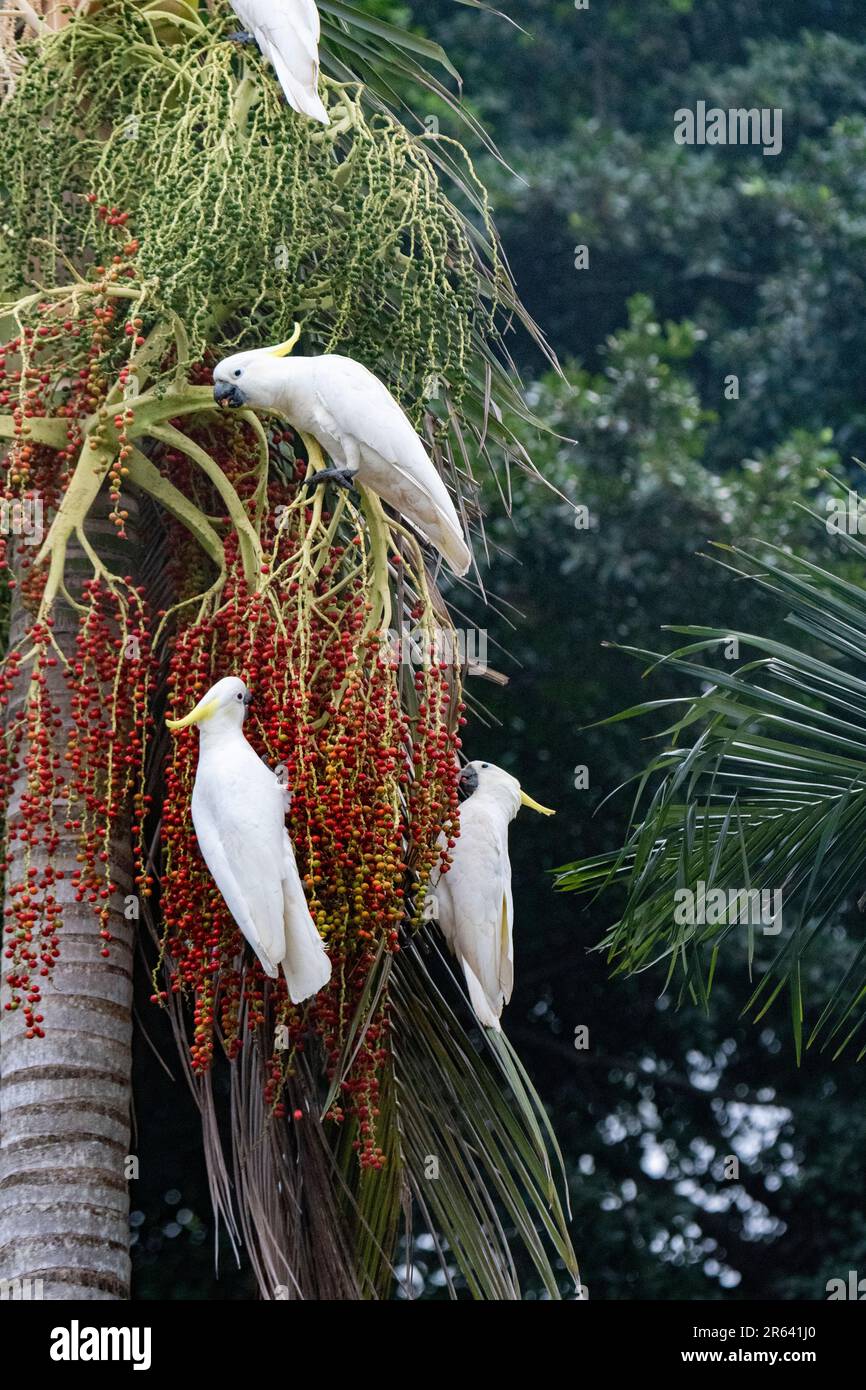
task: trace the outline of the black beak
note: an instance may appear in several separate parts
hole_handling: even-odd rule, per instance
[[[244,695],[243,700],[243,704],[247,709],[253,702],[253,694],[248,691]]]
[[[479,782],[479,778],[477,770],[468,764],[461,771],[458,778],[458,795],[461,800],[465,800],[477,789]]]
[[[215,382],[214,387],[214,399],[218,405],[236,408],[244,406],[245,398],[237,386],[224,382]]]

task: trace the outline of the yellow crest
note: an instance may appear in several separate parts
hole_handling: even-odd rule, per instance
[[[278,357],[283,357],[289,354],[296,344],[300,336],[301,330],[300,324],[295,323],[291,337],[284,342],[269,349],[269,354]]]

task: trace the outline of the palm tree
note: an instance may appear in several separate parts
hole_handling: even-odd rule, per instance
[[[863,822],[866,811],[866,669],[866,592],[856,577],[866,551],[860,536],[860,515],[847,487],[835,481],[825,515],[808,513],[836,552],[832,569],[762,541],[716,548],[717,562],[759,589],[779,610],[792,637],[690,626],[670,628],[690,640],[665,656],[653,656],[646,675],[662,665],[698,685],[699,694],[640,703],[614,718],[642,717],[662,709],[671,720],[661,734],[663,746],[634,779],[634,797],[627,833],[620,849],[565,866],[558,875],[560,889],[593,893],[612,888],[624,905],[601,945],[618,974],[662,967],[680,997],[706,1007],[720,953],[742,950],[748,982],[744,1011],[758,1021],[786,998],[797,1055],[813,1044],[837,1057],[852,1045],[866,1053],[861,1031],[866,1015],[866,947],[862,932]],[[847,941],[841,968],[829,979],[827,961],[840,958],[825,948],[831,935],[836,945]]]
[[[46,1298],[127,1296],[127,1210],[131,928],[153,971],[153,1003],[168,1010],[200,1113],[215,1210],[249,1255],[263,1298],[388,1296],[399,1234],[429,1230],[451,1296],[520,1298],[512,1241],[520,1240],[549,1297],[561,1297],[577,1277],[557,1178],[558,1150],[541,1104],[505,1037],[473,1042],[462,993],[427,920],[426,883],[457,823],[455,757],[466,704],[461,675],[421,639],[453,623],[438,577],[415,537],[370,498],[309,498],[300,484],[312,462],[291,432],[246,410],[228,417],[214,408],[208,368],[236,343],[278,341],[298,319],[310,351],[341,350],[366,362],[396,390],[456,493],[466,524],[481,524],[474,465],[528,465],[507,421],[524,412],[500,330],[513,317],[537,333],[515,296],[472,162],[452,139],[411,132],[395,110],[395,89],[408,80],[458,109],[430,65],[450,68],[437,46],[336,0],[321,0],[328,131],[288,115],[261,57],[225,41],[236,21],[221,0],[205,7],[182,0],[94,0],[66,24],[31,41],[0,120],[19,132],[5,187],[7,317],[0,433],[8,439],[7,507],[40,501],[50,524],[39,548],[17,541],[10,551],[12,609],[6,671],[7,942],[0,1061],[4,1091],[0,1273],[10,1279],[42,1278]],[[335,965],[332,986],[300,1010],[252,962],[199,857],[188,816],[194,753],[188,740],[169,742],[161,720],[231,668],[249,673],[258,691],[255,745],[293,787],[292,830],[313,909]],[[381,658],[383,628],[414,629],[419,658],[414,670]]]

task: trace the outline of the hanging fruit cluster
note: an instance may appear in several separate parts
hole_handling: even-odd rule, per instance
[[[60,954],[61,909],[56,885],[68,875],[58,864],[71,837],[75,867],[68,872],[75,898],[92,906],[103,941],[102,955],[110,955],[110,902],[117,906],[122,887],[112,880],[111,835],[131,819],[137,833],[145,803],[140,779],[148,721],[149,682],[153,666],[144,590],[101,569],[73,595],[79,622],[71,654],[63,651],[54,634],[54,617],[41,606],[47,571],[35,562],[39,546],[85,448],[85,421],[106,415],[109,392],[126,349],[115,330],[120,305],[136,295],[126,287],[138,245],[128,237],[122,215],[105,207],[98,214],[118,231],[118,252],[109,266],[96,266],[89,281],[33,296],[16,306],[21,331],[0,350],[0,403],[12,428],[2,494],[3,525],[0,540],[0,572],[6,592],[19,588],[21,627],[0,671],[5,727],[0,752],[0,809],[5,817],[14,792],[19,791],[15,819],[6,824],[3,866],[5,874],[4,973],[10,992],[6,1010],[23,1009],[27,1037],[43,1037],[42,988]],[[62,680],[68,685],[71,725],[62,720],[58,698]],[[15,575],[10,572],[10,547],[15,549]]]
[[[104,956],[109,956],[111,903],[116,909],[124,888],[112,878],[112,849],[121,826],[129,823],[136,843],[139,891],[149,892],[149,880],[142,866],[139,830],[149,801],[141,786],[146,734],[152,720],[149,711],[150,681],[154,667],[143,590],[94,579],[83,584],[73,658],[68,661],[54,638],[52,617],[32,621],[20,646],[8,654],[0,678],[3,706],[22,700],[9,718],[0,750],[0,801],[4,816],[22,777],[15,820],[7,820],[3,866],[6,875],[5,940],[6,981],[12,992],[5,1009],[23,1008],[28,1036],[42,1036],[41,985],[59,956],[62,908],[54,892],[67,871],[57,866],[65,839],[73,839],[75,866],[69,875],[76,902],[87,902],[97,917]],[[68,719],[62,718],[54,676],[59,665],[69,690]],[[57,807],[66,804],[61,828]]]
[[[291,794],[290,829],[313,916],[332,960],[331,983],[305,1006],[292,1006],[282,980],[269,982],[244,942],[205,868],[191,827],[190,802],[197,757],[197,736],[192,730],[175,738],[167,760],[162,832],[163,956],[171,992],[189,992],[194,1006],[193,1068],[209,1069],[218,1037],[230,1057],[237,1055],[245,1031],[257,1030],[269,1058],[266,1098],[276,1114],[285,1114],[284,1086],[312,1037],[319,1041],[330,1077],[337,1071],[349,1028],[379,955],[399,950],[401,926],[420,915],[431,870],[448,858],[439,838],[444,823],[456,823],[455,733],[460,712],[453,672],[430,660],[411,680],[411,710],[400,702],[400,672],[383,655],[382,635],[374,625],[360,520],[343,496],[331,514],[298,487],[306,464],[286,463],[289,439],[277,433],[270,441],[288,475],[269,484],[261,534],[273,541],[257,592],[245,584],[236,535],[226,541],[227,579],[205,612],[179,627],[172,642],[168,695],[174,713],[189,710],[216,679],[230,672],[242,676],[255,696],[244,732]],[[384,993],[358,1047],[330,1118],[353,1118],[361,1165],[378,1168],[384,1159],[375,1137],[380,1070],[388,1059],[388,997]],[[256,443],[238,427],[211,453],[253,511]],[[168,449],[160,464],[181,488],[191,486],[188,460]],[[181,555],[187,543],[179,531],[171,548]]]
[[[53,866],[60,840],[54,814],[55,799],[65,786],[55,734],[63,726],[48,687],[48,672],[57,660],[51,653],[49,629],[45,623],[31,629],[29,659],[31,666],[26,710],[17,714],[7,726],[0,764],[0,791],[5,809],[19,778],[27,778],[20,796],[20,820],[7,825],[3,867],[5,878],[4,935],[4,975],[11,992],[4,1009],[11,1011],[22,1008],[27,1037],[43,1036],[40,981],[49,974],[60,952],[59,935],[62,911],[55,895],[58,880],[64,878],[64,871]],[[8,704],[22,677],[22,660],[19,652],[11,652],[5,663],[2,677],[4,702]],[[31,854],[41,846],[45,852],[41,871],[31,863]],[[26,739],[25,771],[21,770]]]

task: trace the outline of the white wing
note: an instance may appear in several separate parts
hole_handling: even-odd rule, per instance
[[[447,489],[407,416],[382,382],[357,361],[339,355],[329,354],[310,359],[323,429],[342,441],[349,440],[348,453],[360,455],[359,480],[370,487],[412,522],[438,548],[458,575],[467,572],[471,559],[453,503]]]
[[[210,775],[200,761],[192,798],[192,818],[202,855],[233,917],[269,975],[274,978],[285,951],[282,848],[280,838],[283,828],[281,807],[260,794],[263,789],[237,783],[233,777],[221,778]]]
[[[294,109],[326,125],[331,123],[318,93],[319,64],[318,49],[320,30],[319,13],[313,0],[229,0],[240,20],[253,34],[263,54],[272,63],[286,98]]]
[[[284,825],[286,791],[243,738],[230,742],[221,740],[218,748],[201,748],[192,800],[192,818],[203,857],[234,918],[270,977],[276,977],[279,964],[283,967],[292,1000],[297,1003],[317,992],[330,978],[330,963],[307,906],[290,839]]]
[[[435,890],[439,905],[439,923],[449,945],[463,966],[473,1008],[480,1021],[488,1027],[498,1028],[503,1005],[510,999],[513,986],[513,913],[510,864],[507,845],[507,825],[500,825],[498,816],[487,808],[473,809],[471,798],[461,807],[461,828],[450,870],[440,878]]]

